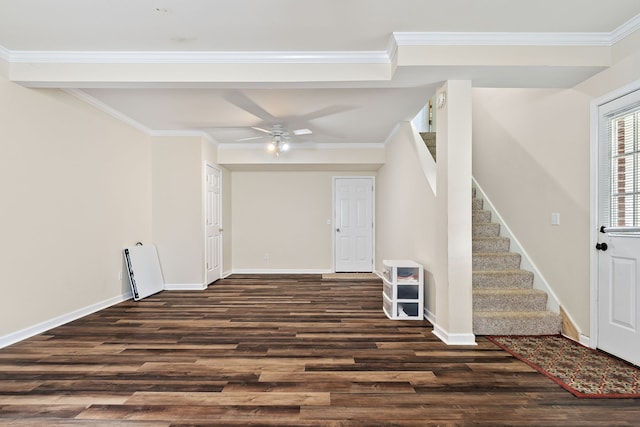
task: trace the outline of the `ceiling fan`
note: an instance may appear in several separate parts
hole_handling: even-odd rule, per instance
[[[248,126],[248,128],[263,133],[260,135],[236,139],[236,141],[247,141],[265,138],[269,138],[268,150],[273,152],[277,155],[281,152],[288,151],[291,142],[295,141],[299,137],[303,137],[314,132],[308,127],[312,127],[309,122],[315,119],[342,112],[353,108],[341,106],[325,107],[316,111],[302,115],[289,115],[282,117],[275,117],[241,91],[234,91],[226,95],[225,98],[228,102],[262,120],[262,123],[255,126]],[[286,128],[287,124],[300,126],[292,130]]]
[[[303,135],[308,135],[313,132],[309,129],[305,128],[293,130],[290,134],[290,131],[280,124],[275,124],[269,129],[253,126],[250,128],[261,132],[267,135],[257,136],[237,139],[236,141],[245,141],[266,138],[264,137],[269,137],[270,141],[267,147],[268,150],[278,155],[282,152],[288,151],[290,147],[291,133],[296,136]]]

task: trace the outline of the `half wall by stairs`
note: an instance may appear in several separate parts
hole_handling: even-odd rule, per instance
[[[476,191],[473,187],[473,238],[472,243],[473,259],[473,332],[477,335],[543,335],[560,333],[562,321],[560,315],[547,310],[547,295],[544,291],[533,288],[533,273],[520,268],[521,255],[510,251],[510,238],[500,236],[500,224],[491,222],[491,212],[483,209],[483,200],[476,197]]]

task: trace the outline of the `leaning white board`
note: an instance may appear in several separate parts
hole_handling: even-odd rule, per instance
[[[124,256],[128,275],[134,299],[136,301],[161,291],[164,290],[164,282],[159,262],[157,251],[155,245],[137,245],[139,246],[129,247],[124,249]]]

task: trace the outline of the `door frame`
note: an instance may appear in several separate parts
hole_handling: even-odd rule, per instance
[[[205,160],[203,168],[203,209],[204,243],[204,261],[203,265],[204,285],[205,289],[210,284],[208,280],[207,273],[208,246],[207,243],[207,190],[207,168],[211,167],[219,172],[219,184],[220,188],[219,195],[219,216],[220,228],[223,228],[223,176],[222,169],[218,166]],[[224,236],[222,231],[220,231],[219,248],[220,278],[223,278],[223,249],[224,247],[223,242]]]
[[[637,80],[591,101],[590,106],[590,231],[589,235],[590,251],[590,333],[588,339],[588,347],[597,348],[598,342],[598,324],[599,318],[598,295],[599,288],[598,275],[598,252],[594,249],[599,237],[599,229],[601,222],[599,215],[599,169],[600,163],[598,146],[599,142],[599,108],[605,104],[636,91],[640,90],[640,80]],[[587,345],[586,340],[581,334],[580,341]]]
[[[372,249],[372,272],[376,272],[376,244],[375,246],[376,238],[376,206],[376,183],[374,175],[338,175],[332,177],[332,202],[331,200],[332,208],[331,228],[332,242],[332,272],[336,272],[336,239],[335,226],[337,222],[336,190],[336,181],[339,179],[360,179],[365,178],[371,180],[373,189],[371,202],[372,206],[372,220],[373,224],[372,231]]]

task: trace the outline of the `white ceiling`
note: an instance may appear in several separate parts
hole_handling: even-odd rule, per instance
[[[209,53],[235,55],[266,55],[318,57],[329,53],[348,57],[387,55],[393,33],[404,32],[431,34],[453,33],[524,34],[536,33],[604,35],[611,34],[640,15],[640,1],[634,0],[405,0],[93,0],[0,0],[0,56],[11,63],[18,62],[21,55],[44,58],[68,54],[112,57],[119,54],[129,54],[128,59],[155,53]],[[563,87],[574,84],[598,70],[588,67],[450,67],[439,65],[399,69],[387,79],[357,79],[326,81],[292,78],[257,81],[242,78],[179,85],[147,82],[125,83],[117,80],[78,84],[79,95],[87,97],[157,134],[205,132],[218,142],[228,142],[261,134],[250,126],[268,127],[281,122],[290,129],[309,128],[315,133],[298,140],[317,142],[383,142],[398,121],[411,119],[426,102],[441,82],[449,78],[471,79],[476,86],[517,85],[527,80],[533,86]],[[65,82],[61,87],[73,88],[73,83]]]

